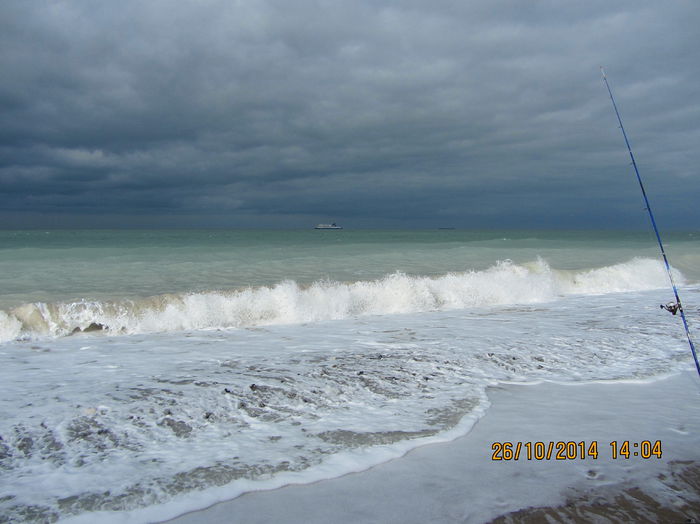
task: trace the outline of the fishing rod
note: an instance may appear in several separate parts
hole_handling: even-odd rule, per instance
[[[674,315],[679,312],[682,320],[687,338],[693,357],[698,374],[700,375],[700,364],[689,329],[687,321],[678,292],[664,248],[650,204],[626,133],[615,101],[603,67],[600,67],[602,77],[607,89],[625,141],[631,160],[644,200],[661,253],[665,266],[673,291],[676,303],[660,307],[669,311]]]

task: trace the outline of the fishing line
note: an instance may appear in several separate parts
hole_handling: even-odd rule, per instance
[[[650,218],[653,229],[655,233],[668,276],[672,287],[675,299],[675,304],[666,308],[674,314],[679,311],[682,320],[689,345],[694,359],[695,365],[700,376],[700,364],[690,332],[686,318],[678,292],[658,229],[637,165],[615,101],[603,67],[600,67],[601,73],[608,92],[623,135],[631,160],[644,200],[648,214]]]

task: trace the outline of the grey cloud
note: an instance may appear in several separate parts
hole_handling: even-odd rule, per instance
[[[645,177],[671,227],[698,227],[700,213],[689,201],[699,188],[697,143],[700,138],[697,57],[700,10],[695,3],[601,2],[562,4],[555,2],[359,2],[124,2],[100,5],[85,1],[38,3],[4,1],[0,9],[0,227],[55,225],[112,227],[144,225],[305,227],[328,217],[356,227],[432,227],[445,224],[466,227],[637,225],[638,199],[621,137],[596,67],[606,65]]]

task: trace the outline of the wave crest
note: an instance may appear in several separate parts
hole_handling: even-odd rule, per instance
[[[58,337],[80,332],[101,330],[113,334],[129,334],[216,328],[236,328],[278,324],[291,324],[348,318],[353,316],[391,314],[553,301],[558,297],[571,294],[596,294],[653,289],[666,285],[664,268],[660,261],[636,258],[627,262],[601,268],[582,271],[553,271],[543,259],[520,265],[507,260],[499,262],[486,270],[451,273],[436,277],[413,276],[398,272],[377,280],[346,283],[330,281],[318,281],[303,287],[291,280],[283,281],[276,285],[238,290],[162,295],[135,300],[105,301],[88,301],[24,304],[7,313],[0,310],[0,341],[41,336]],[[683,276],[674,269],[674,279],[683,284]]]

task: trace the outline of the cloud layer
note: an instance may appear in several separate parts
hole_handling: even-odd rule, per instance
[[[119,2],[60,1],[28,2],[7,0],[0,5],[0,227],[308,227],[319,221],[335,220],[349,227],[646,227],[643,207],[598,66],[604,63],[661,225],[674,228],[699,227],[700,211],[693,198],[700,193],[700,100],[697,95],[700,6],[695,2],[490,2],[285,1]]]

